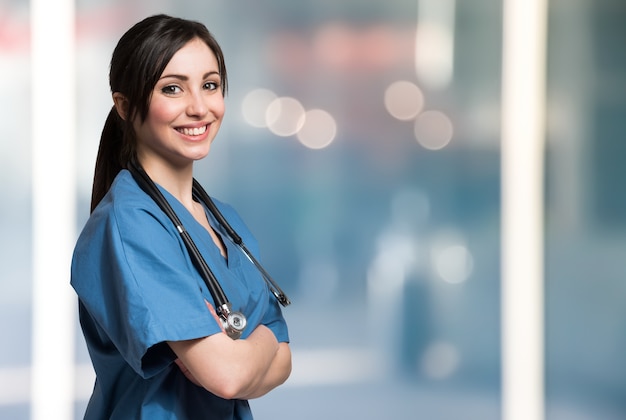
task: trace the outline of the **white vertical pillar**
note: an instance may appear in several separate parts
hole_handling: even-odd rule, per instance
[[[31,0],[32,111],[33,225],[33,318],[31,386],[31,418],[35,420],[55,418],[61,420],[73,418],[74,388],[74,328],[76,301],[69,285],[69,267],[75,232],[76,181],[75,176],[75,70],[74,51],[75,25],[73,0]]]
[[[502,402],[502,420],[540,420],[544,418],[544,260],[543,215],[545,89],[547,23],[547,0],[504,0],[503,28],[502,107]]]

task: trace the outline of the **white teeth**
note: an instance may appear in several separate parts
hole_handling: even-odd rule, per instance
[[[202,134],[206,131],[207,127],[206,125],[198,128],[184,128],[177,130],[183,133],[184,135],[193,136],[197,136]]]

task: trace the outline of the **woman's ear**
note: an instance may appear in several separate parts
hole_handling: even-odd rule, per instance
[[[118,92],[114,92],[112,96],[113,96],[114,105],[118,114],[123,120],[127,120],[128,108],[128,101],[126,97],[122,94]]]

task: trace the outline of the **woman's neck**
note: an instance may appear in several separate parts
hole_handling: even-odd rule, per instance
[[[153,181],[166,190],[181,202],[188,210],[192,211],[194,204],[192,193],[193,177],[193,163],[180,167],[173,166],[160,161],[148,160],[149,161],[140,162],[143,168]]]

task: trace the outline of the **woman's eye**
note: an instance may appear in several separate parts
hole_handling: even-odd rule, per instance
[[[218,89],[220,84],[212,81],[211,82],[207,82],[203,85],[205,89],[213,91]]]
[[[180,92],[180,88],[177,86],[173,85],[170,85],[166,86],[161,89],[162,93],[167,94],[175,94]]]

